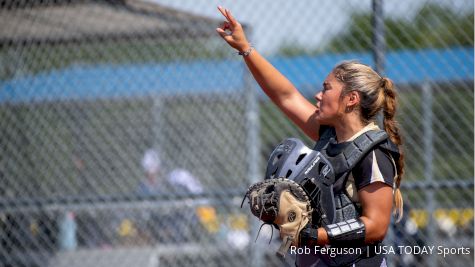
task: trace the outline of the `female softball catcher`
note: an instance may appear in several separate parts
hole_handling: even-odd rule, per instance
[[[316,143],[313,149],[308,148],[298,139],[290,138],[285,140],[275,148],[269,159],[264,181],[251,185],[246,195],[249,200],[251,212],[265,223],[273,224],[280,232],[283,242],[277,254],[285,257],[291,246],[311,248],[311,253],[296,254],[296,266],[387,266],[384,255],[375,253],[385,236],[390,222],[392,209],[399,220],[402,216],[402,197],[399,189],[404,166],[399,130],[394,119],[396,108],[396,95],[392,82],[387,78],[382,77],[368,66],[355,62],[344,62],[337,65],[328,75],[323,84],[323,89],[315,95],[315,105],[303,97],[293,85],[249,44],[240,23],[234,18],[229,10],[217,7],[226,19],[216,32],[231,46],[236,49],[243,58],[253,76],[263,90],[282,111]],[[384,130],[379,129],[375,122],[375,117],[382,109]],[[331,248],[353,248],[336,250],[336,254],[323,253]]]

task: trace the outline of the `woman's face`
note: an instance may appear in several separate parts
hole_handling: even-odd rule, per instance
[[[323,84],[323,89],[314,96],[317,101],[316,106],[317,107],[316,114],[316,118],[320,125],[335,125],[335,123],[344,113],[344,106],[342,103],[342,98],[340,97],[344,86],[342,82],[338,81],[332,71],[326,78]]]

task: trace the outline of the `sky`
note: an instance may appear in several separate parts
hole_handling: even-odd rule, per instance
[[[372,0],[241,0],[147,0],[181,10],[204,16],[221,20],[223,18],[216,8],[218,4],[231,10],[238,21],[247,24],[252,28],[252,32],[247,33],[249,41],[264,54],[271,54],[284,44],[296,44],[310,48],[317,48],[324,45],[331,37],[343,31],[347,25],[351,13],[371,10]],[[391,16],[410,19],[415,16],[422,5],[429,3],[437,3],[452,8],[458,12],[464,12],[468,10],[473,10],[474,6],[473,0],[385,0],[383,9],[385,16]]]

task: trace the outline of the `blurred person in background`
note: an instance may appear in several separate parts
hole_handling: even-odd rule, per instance
[[[173,169],[171,172],[167,173],[162,166],[162,162],[158,151],[154,149],[147,149],[145,152],[141,162],[145,175],[145,179],[139,183],[137,191],[142,196],[148,196],[164,194],[172,194],[179,195],[183,194],[188,195],[194,195],[203,193],[203,188],[200,181],[189,171],[183,168]]]
[[[390,224],[394,201],[394,213],[402,217],[402,196],[399,189],[404,166],[402,153],[399,149],[402,143],[398,128],[394,120],[396,105],[396,93],[392,83],[388,78],[382,77],[368,66],[357,62],[344,62],[334,67],[325,79],[322,90],[315,95],[316,104],[311,103],[297,90],[293,84],[256,51],[247,40],[241,24],[234,18],[229,10],[217,7],[226,20],[215,30],[223,39],[241,55],[254,78],[263,90],[270,98],[307,136],[316,141],[315,150],[322,151],[328,149],[338,150],[369,131],[379,131],[376,121],[376,116],[382,109],[384,117],[383,125],[388,137],[383,143],[375,145],[351,170],[345,172],[337,180],[341,185],[334,184],[335,201],[341,205],[336,212],[342,214],[336,224],[326,225],[307,224],[300,232],[298,238],[300,246],[311,247],[312,254],[296,254],[296,266],[331,266],[366,266],[371,267],[386,266],[385,255],[375,252],[381,245]],[[316,246],[348,247],[366,249],[365,252],[349,255],[339,254],[334,257],[313,251]]]
[[[210,213],[215,214],[214,208],[209,205],[209,201],[205,200],[194,200],[195,197],[203,193],[203,187],[199,179],[194,176],[191,172],[183,168],[178,168],[174,169],[168,173],[163,168],[159,152],[152,148],[145,151],[141,163],[145,173],[145,179],[138,185],[137,192],[142,197],[152,197],[167,198],[163,201],[171,201],[169,205],[163,206],[163,210],[155,209],[145,215],[147,223],[147,228],[151,230],[154,241],[162,243],[174,243],[187,242],[197,239],[203,235],[202,228],[197,226],[204,226],[207,230],[206,223],[217,223],[210,220]]]
[[[165,181],[166,181],[163,177],[163,172],[161,168],[161,160],[157,151],[153,149],[149,149],[145,151],[145,152],[141,162],[145,175],[145,179],[142,181],[140,183],[137,190],[141,196],[149,196],[156,195],[162,193],[166,193],[166,186]]]
[[[146,150],[142,158],[141,163],[145,176],[143,180],[139,184],[137,190],[139,197],[144,198],[171,196],[165,175],[161,165],[162,163],[159,154],[156,150],[151,148]],[[160,243],[167,242],[174,239],[173,234],[176,231],[173,228],[173,221],[170,221],[170,215],[157,208],[155,208],[150,210],[148,209],[143,212],[142,215],[146,225],[140,228],[146,228],[145,232],[148,236],[149,242],[153,243],[160,242]]]

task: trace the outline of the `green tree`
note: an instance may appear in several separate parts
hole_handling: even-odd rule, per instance
[[[384,20],[385,28],[386,46],[387,50],[407,49],[438,48],[454,46],[473,46],[474,34],[474,13],[459,14],[449,8],[433,4],[423,6],[418,12],[416,16],[410,20],[403,18],[387,18]],[[278,54],[286,56],[293,56],[305,54],[316,54],[324,52],[361,52],[371,50],[373,32],[371,22],[372,13],[354,13],[351,17],[348,29],[341,34],[337,35],[322,49],[305,49],[300,46],[289,43],[284,44],[280,49]]]

